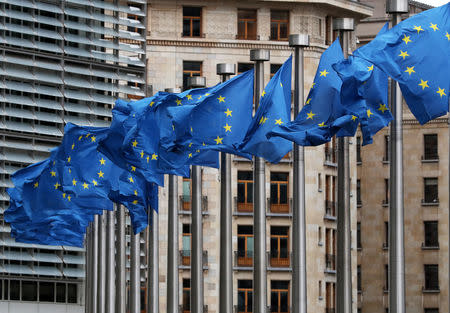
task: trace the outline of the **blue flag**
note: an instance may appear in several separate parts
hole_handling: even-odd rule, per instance
[[[238,148],[240,151],[249,153],[253,155],[261,157],[272,163],[278,163],[288,152],[292,150],[292,142],[279,137],[266,138],[266,134],[270,131],[277,125],[282,125],[290,121],[291,103],[291,87],[292,65],[292,55],[276,73],[269,82],[264,90],[260,99],[260,104],[244,139],[242,144]]]
[[[332,65],[341,61],[344,59],[341,47],[337,39],[322,55],[319,64],[314,80],[313,84],[307,98],[305,105],[294,121],[282,125],[278,125],[271,131],[267,135],[268,138],[278,136],[294,142],[303,146],[314,146],[322,144],[331,140],[331,138],[339,132],[343,136],[353,136],[357,127],[357,116],[341,104],[340,94],[342,82],[337,73],[333,70]]]
[[[251,122],[251,115],[253,103],[253,76],[254,71],[250,70],[212,88],[202,96],[202,101],[195,105],[183,105],[185,108],[173,107],[168,109],[173,121],[173,125],[177,138],[173,143],[166,146],[169,150],[192,148],[194,151],[209,150],[214,150],[241,155],[250,159],[250,154],[240,152],[235,148],[240,145]]]
[[[341,90],[341,101],[344,106],[350,108],[358,118],[361,128],[363,140],[363,145],[372,143],[373,137],[378,131],[387,126],[393,117],[389,110],[388,103],[388,77],[383,71],[366,60],[357,57],[349,56],[350,57],[332,66],[341,78],[343,82]],[[385,33],[388,29],[388,22],[380,31],[378,35]]]
[[[355,55],[371,62],[380,68],[399,83],[403,96],[411,111],[422,125],[430,120],[446,114],[448,110],[448,97],[450,86],[450,62],[449,58],[450,44],[450,3],[440,7],[428,10],[407,19],[397,25],[387,32],[378,36],[368,44],[355,51]]]

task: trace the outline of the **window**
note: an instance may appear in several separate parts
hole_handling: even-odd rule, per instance
[[[183,285],[182,304],[182,311],[185,312],[190,312],[190,279],[183,279]]]
[[[270,176],[271,180],[270,187],[270,211],[274,213],[289,213],[288,192],[288,181],[289,173],[279,172],[271,172]]]
[[[331,282],[326,282],[326,295],[325,299],[326,301],[325,308],[325,312],[334,312],[335,304],[335,284]]]
[[[201,37],[201,28],[202,8],[200,7],[183,7],[183,37]]]
[[[327,175],[325,177],[325,215],[335,217],[336,215],[336,204],[334,200],[336,195],[336,191],[335,188],[336,184],[336,180],[335,176]]]
[[[238,63],[238,67],[237,74],[241,74],[241,73],[245,72],[254,68],[254,64],[252,63]]]
[[[238,225],[238,250],[237,254],[238,254],[237,258],[238,266],[253,266],[254,245],[253,230],[253,225]]]
[[[238,32],[237,39],[256,40],[257,38],[257,11],[252,9],[238,9]]]
[[[289,258],[289,227],[285,226],[271,226],[270,250],[270,265],[274,267],[287,267],[290,265]]]
[[[320,226],[318,226],[318,244],[320,245],[324,244],[322,242],[322,227]]]
[[[187,84],[188,77],[201,76],[202,76],[202,62],[196,61],[183,61],[183,90],[187,90],[189,88]]]
[[[390,182],[389,184],[389,179],[384,179],[384,197],[383,202],[382,200],[383,205],[388,205],[389,203],[389,186]]]
[[[322,282],[323,281],[319,280],[318,285],[318,292],[319,298],[321,301],[322,297]]]
[[[53,282],[40,282],[39,285],[39,301],[42,302],[54,302],[55,300],[55,295],[54,288],[55,286]]]
[[[325,144],[325,163],[328,165],[335,165],[336,163],[336,142],[335,137],[332,137],[331,141],[326,143]]]
[[[436,178],[424,178],[424,203],[439,203],[438,194],[438,179]]]
[[[245,313],[252,312],[252,298],[253,294],[252,285],[252,280],[238,280],[238,313]]]
[[[389,265],[387,264],[386,263],[384,267],[385,273],[385,284],[384,291],[388,291],[389,289]]]
[[[438,222],[436,221],[425,221],[424,224],[424,246],[427,247],[439,247],[438,232]]]
[[[191,225],[189,224],[183,224],[182,229],[183,233],[182,234],[182,249],[181,256],[182,260],[182,265],[190,265],[191,247]]]
[[[361,265],[357,265],[357,291],[360,292],[362,291],[362,282]]]
[[[425,264],[424,267],[424,275],[425,283],[424,290],[433,291],[438,291],[439,289],[438,265],[439,264]]]
[[[9,285],[10,292],[9,299],[12,300],[20,300],[20,281],[18,280],[10,280],[10,287]]]
[[[437,160],[439,159],[438,154],[438,138],[437,134],[425,134],[424,137],[424,155],[423,159],[426,160]]]
[[[68,284],[68,297],[67,302],[70,303],[77,303],[77,285],[75,284]]]
[[[273,10],[271,12],[271,35],[270,39],[273,40],[288,40],[289,32],[289,11],[285,11]]]
[[[181,200],[182,198],[182,203],[181,210],[186,211],[190,211],[191,209],[191,179],[189,178],[183,178],[183,186]]]
[[[330,228],[325,228],[325,254],[326,252],[325,259],[325,266],[327,270],[335,270],[335,230],[334,230]]]
[[[332,22],[333,18],[332,16],[327,16],[325,20],[325,44],[327,45],[331,45],[333,41],[337,38],[335,38],[335,33],[333,30]]]
[[[253,212],[253,171],[238,171],[238,183],[237,208],[238,212]]]
[[[437,308],[425,308],[424,311],[424,313],[439,313],[439,309]]]
[[[318,181],[317,179],[318,185],[318,191],[321,192],[322,190],[322,186],[321,173],[318,173]]]
[[[361,222],[357,222],[357,248],[360,249],[362,248],[361,243]]]
[[[279,64],[270,64],[270,78],[272,78],[281,67],[283,65]]]
[[[390,151],[389,146],[389,137],[390,136],[386,135],[384,137],[384,147],[385,145],[383,161],[388,162],[390,160],[389,151]]]
[[[383,248],[388,248],[389,246],[389,223],[390,222],[386,221],[384,223],[384,239]]]
[[[270,312],[285,313],[289,312],[289,281],[271,281],[271,307]]]
[[[358,206],[362,205],[361,194],[361,180],[359,179],[357,179],[357,204]]]
[[[62,303],[66,302],[65,296],[66,294],[66,284],[64,283],[56,283],[56,302]]]
[[[356,152],[357,164],[360,164],[362,162],[361,155],[361,137],[359,136],[357,136],[356,141],[357,141],[356,148]]]

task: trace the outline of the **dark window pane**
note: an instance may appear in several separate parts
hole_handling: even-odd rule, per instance
[[[439,246],[438,235],[438,222],[436,221],[428,221],[424,223],[425,242],[425,246],[431,247],[435,247]]]
[[[280,258],[288,258],[288,238],[280,238]]]
[[[193,31],[192,36],[199,37],[200,37],[201,27],[201,21],[199,20],[193,20]]]
[[[286,23],[280,23],[280,39],[284,39],[288,38],[288,24]]]
[[[183,19],[183,36],[190,36],[191,32],[190,34],[190,28],[191,20],[189,19]]]
[[[141,289],[140,292],[140,303],[141,309],[140,307],[141,312],[144,312],[146,309],[146,304],[145,300],[146,298],[146,294],[145,289]]]
[[[1,280],[0,281],[0,300],[3,300],[3,285],[5,281]]]
[[[42,302],[53,302],[55,301],[54,294],[54,287],[55,287],[53,282],[40,282],[39,285],[39,301]]]
[[[248,292],[247,295],[247,312],[253,312],[252,307],[252,294],[253,294],[252,292]]]
[[[238,280],[238,288],[241,289],[252,289],[252,280]]]
[[[424,135],[424,159],[427,160],[433,160],[438,159],[438,139],[437,134],[428,134]]]
[[[247,71],[253,69],[254,65],[251,63],[238,63],[238,73],[242,73]],[[252,180],[253,178],[253,172],[249,171],[239,171],[238,174],[238,180],[239,178],[239,173],[250,173],[245,176],[251,178],[243,178],[241,179]]]
[[[384,161],[389,161],[389,136],[385,136],[385,150]]]
[[[288,194],[287,188],[287,184],[280,184],[280,196],[279,203],[282,204],[286,204],[288,203],[288,199],[287,192]]]
[[[356,145],[357,153],[357,162],[362,162],[361,155],[361,138],[359,135],[357,138],[357,147]]]
[[[22,300],[25,301],[37,301],[37,282],[29,281],[22,281]]]
[[[239,9],[238,12],[238,19],[256,19],[256,10],[243,10]]]
[[[362,200],[361,202],[361,182],[358,178],[357,183],[357,204],[361,204]]]
[[[253,172],[251,171],[238,171],[238,180],[253,180]],[[239,63],[239,65],[241,65],[244,63]]]
[[[245,255],[245,249],[246,251],[245,244],[245,237],[239,236],[238,237],[238,253],[240,257],[246,256]]]
[[[256,39],[257,28],[257,26],[256,22],[252,21],[248,21],[247,24],[247,38],[245,39],[254,40]]]
[[[20,281],[14,280],[10,280],[10,300],[20,300]]]
[[[183,279],[183,288],[190,288],[190,279]]]
[[[278,302],[279,298],[278,296],[278,292],[271,292],[271,312],[278,312]]]
[[[270,64],[270,72],[271,76],[275,75],[277,71],[281,68],[281,64]]]
[[[361,269],[361,265],[358,265],[357,268],[357,290],[360,291],[362,290],[361,283],[362,283],[361,279],[362,279]]]
[[[238,225],[238,234],[247,234],[252,235],[253,233],[253,226],[251,225]]]
[[[438,179],[436,178],[424,178],[424,199],[426,203],[437,203],[438,201]]]
[[[357,222],[357,248],[361,248],[361,223],[359,222]]]
[[[68,284],[68,303],[77,303],[77,285],[75,284]]]
[[[246,298],[245,296],[246,292],[244,291],[238,291],[238,311],[241,312],[245,312],[245,305],[246,307],[245,298]]]
[[[289,281],[279,281],[273,280],[275,281],[271,281],[271,289],[276,289],[285,290],[289,288]]]
[[[289,228],[285,226],[272,226],[271,229],[271,235],[288,235]]]
[[[427,264],[429,265],[424,265],[425,277],[425,289],[428,290],[439,290],[438,266],[437,264],[436,264]]]
[[[238,39],[245,39],[245,34],[246,22],[244,21],[238,21]]]
[[[271,181],[288,181],[288,177],[289,175],[288,173],[278,172],[271,172],[270,178],[271,176]]]
[[[271,184],[270,187],[270,200],[271,204],[277,204],[278,202],[278,184]]]
[[[272,237],[270,240],[270,246],[271,256],[274,257],[278,257],[278,238],[276,237]]]
[[[274,20],[288,20],[289,18],[289,11],[271,11],[271,19]]]
[[[276,40],[274,39],[278,39],[278,23],[271,23],[271,33],[270,38]]]
[[[183,7],[183,16],[197,17],[201,17],[201,12],[202,8],[200,7]]]
[[[62,302],[62,303],[66,302],[66,296],[65,298],[66,290],[66,284],[62,283],[57,283],[56,286],[56,302]]]
[[[245,203],[245,183],[238,183],[238,193],[237,198],[238,203]]]
[[[247,183],[247,203],[253,203],[253,183]]]
[[[285,292],[280,292],[280,312],[288,312],[288,303],[289,305],[288,298],[288,292],[283,291]]]

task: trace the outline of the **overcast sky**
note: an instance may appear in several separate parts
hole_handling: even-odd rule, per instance
[[[416,1],[428,4],[434,6],[440,6],[445,4],[449,2],[448,0],[416,0]]]

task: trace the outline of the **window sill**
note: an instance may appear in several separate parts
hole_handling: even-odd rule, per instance
[[[382,164],[390,164],[390,161],[388,160],[382,160]]]
[[[439,163],[439,159],[422,159],[421,162],[424,163]]]
[[[357,247],[357,251],[362,251],[362,247]]]
[[[384,294],[388,294],[389,292],[389,290],[385,288],[384,287],[383,292]]]
[[[389,246],[385,243],[383,243],[382,248],[382,250],[386,250],[385,251],[389,250]]]
[[[440,289],[427,289],[423,288],[422,291],[423,293],[432,294],[440,293]]]
[[[362,290],[357,290],[358,295],[359,294],[362,294]]]
[[[332,221],[336,221],[337,219],[337,217],[335,216],[328,215],[324,215],[324,220]]]
[[[337,168],[337,163],[333,163],[329,161],[325,161],[324,164],[326,166]]]
[[[357,161],[356,164],[358,165],[362,165],[362,161]]]
[[[389,207],[389,202],[388,202],[384,200],[383,199],[382,206],[383,207]]]
[[[439,202],[421,202],[421,206],[439,206]]]
[[[336,270],[330,269],[326,269],[325,268],[324,273],[329,274],[335,275],[336,274]]]
[[[438,246],[426,246],[423,244],[422,243],[421,249],[424,250],[440,250],[439,244]]]
[[[318,246],[323,246],[323,242],[318,242]]]

